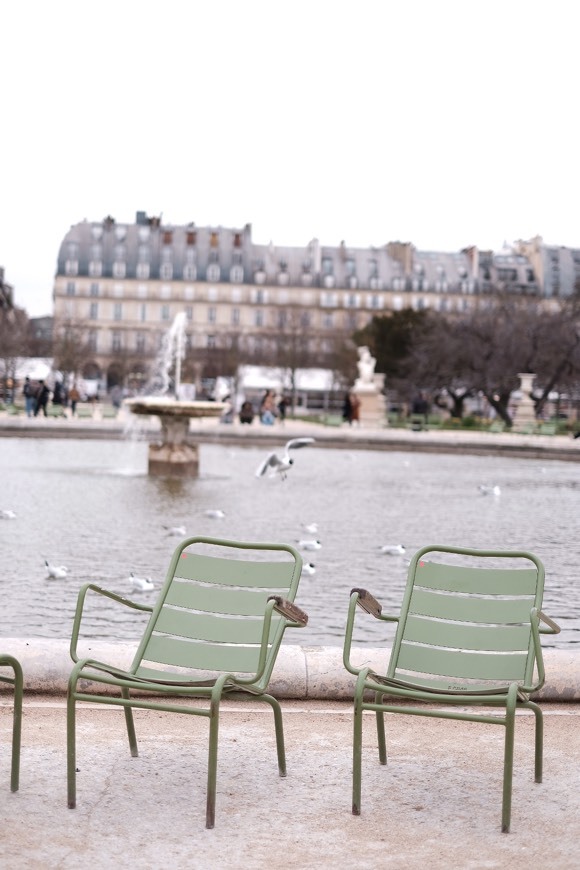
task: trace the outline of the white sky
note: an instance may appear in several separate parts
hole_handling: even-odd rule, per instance
[[[232,0],[20,0],[1,4],[0,262],[15,290],[15,301],[33,317],[50,313],[58,247],[69,227],[82,219],[99,220],[110,214],[121,222],[132,222],[138,209],[173,223],[238,227],[251,222],[254,242],[304,246],[315,236],[324,244],[364,247],[401,239],[424,249],[456,251],[469,244],[498,249],[506,242],[541,234],[547,243],[580,247],[579,96],[579,3],[569,0]]]

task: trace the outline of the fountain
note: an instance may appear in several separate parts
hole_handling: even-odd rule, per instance
[[[222,416],[227,404],[211,401],[189,401],[179,400],[181,381],[181,365],[185,351],[185,313],[178,313],[164,338],[151,388],[159,393],[126,400],[125,404],[133,414],[159,417],[161,427],[161,443],[151,443],[149,447],[148,466],[149,474],[182,477],[197,477],[199,472],[199,448],[189,430],[191,419]],[[171,388],[171,372],[173,368],[173,388]]]

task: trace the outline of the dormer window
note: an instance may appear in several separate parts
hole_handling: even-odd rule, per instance
[[[164,245],[170,245],[172,244],[173,236],[172,230],[164,230],[163,233],[162,240]]]

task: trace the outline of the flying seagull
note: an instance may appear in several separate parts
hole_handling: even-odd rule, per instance
[[[293,463],[293,459],[290,456],[290,451],[299,448],[309,445],[316,440],[312,437],[302,437],[289,440],[284,447],[284,453],[281,457],[274,452],[270,453],[266,459],[261,463],[256,472],[256,477],[261,477],[269,470],[269,477],[275,477],[278,473],[283,481],[286,477],[287,473]]]

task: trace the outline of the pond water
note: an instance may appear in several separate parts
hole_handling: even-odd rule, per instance
[[[90,580],[131,598],[130,573],[151,577],[159,586],[178,540],[164,528],[185,525],[188,534],[212,535],[250,541],[268,540],[294,544],[308,535],[301,526],[316,521],[322,548],[303,557],[315,563],[316,574],[302,577],[297,602],[311,617],[307,629],[286,632],[285,643],[341,646],[350,591],[353,586],[365,586],[382,601],[385,612],[398,612],[406,575],[406,558],[425,544],[452,544],[471,547],[532,550],[546,566],[544,610],[562,626],[561,635],[544,638],[544,645],[571,648],[580,642],[580,585],[577,569],[580,466],[573,463],[479,456],[309,448],[299,451],[287,480],[256,478],[255,471],[265,454],[265,448],[200,445],[200,478],[183,481],[147,476],[147,445],[142,442],[0,438],[0,510],[14,510],[16,519],[0,520],[2,634],[6,637],[70,637],[78,587]],[[106,639],[136,639],[142,631],[141,617],[122,607],[108,604],[88,616],[84,636]],[[355,635],[356,644],[377,646],[385,642],[384,624],[366,618]],[[45,560],[69,568],[67,579],[46,580]],[[382,555],[379,545],[401,543],[406,547],[406,557]],[[499,485],[501,496],[482,495],[479,484]],[[216,520],[205,516],[206,509],[223,509],[226,517]]]

